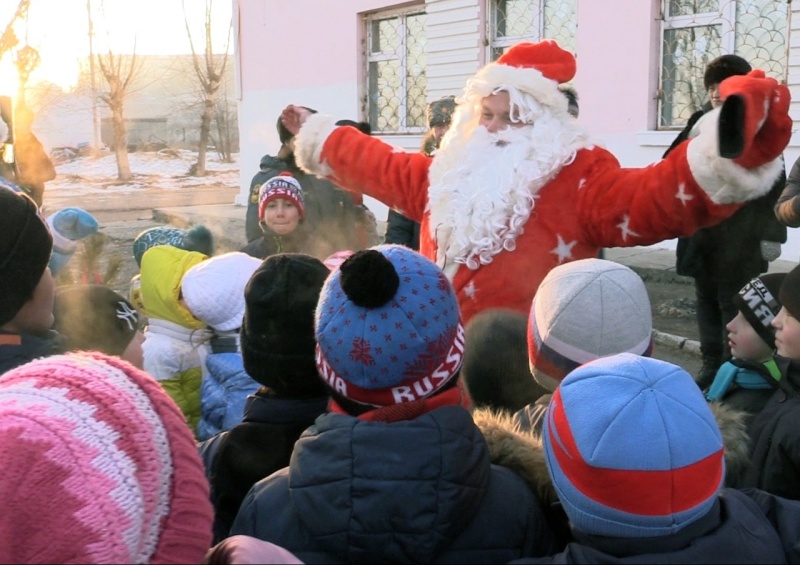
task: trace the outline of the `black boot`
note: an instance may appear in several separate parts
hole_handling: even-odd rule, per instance
[[[722,352],[714,350],[710,351],[707,350],[702,352],[702,358],[703,364],[695,379],[699,388],[704,391],[711,385],[722,362]]]

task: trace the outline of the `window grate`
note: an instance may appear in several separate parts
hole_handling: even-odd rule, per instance
[[[489,0],[489,38],[489,59],[494,62],[511,46],[521,41],[538,41],[544,39],[554,39],[563,48],[575,54],[577,25],[577,0]]]
[[[427,93],[425,13],[418,6],[403,11],[379,12],[364,17],[367,32],[366,51],[366,77],[367,112],[373,133],[420,133],[426,130],[425,112]]]
[[[703,82],[705,69],[709,62],[722,54],[735,53],[744,58],[755,68],[761,68],[769,75],[779,80],[784,80],[788,56],[788,4],[787,0],[664,0],[662,30],[662,46],[659,106],[659,129],[683,127],[693,113],[702,108],[709,101]]]

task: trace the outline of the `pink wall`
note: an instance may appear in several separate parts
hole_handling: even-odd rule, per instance
[[[247,46],[241,52],[242,68],[249,70],[242,77],[243,92],[247,92],[278,88],[298,89],[357,80],[360,73],[358,66],[360,58],[353,55],[360,52],[362,33],[359,16],[353,12],[361,13],[389,7],[401,6],[410,4],[388,0],[348,0],[345,11],[339,1],[301,0],[286,1],[239,0],[241,27],[241,44]],[[335,29],[335,39],[320,49],[318,38],[330,37],[331,29]],[[251,72],[258,68],[262,72]]]
[[[607,134],[646,130],[655,126],[655,103],[652,98],[657,78],[659,54],[647,46],[658,44],[660,0],[579,0],[578,5],[578,33],[577,38],[578,70],[575,82],[580,98],[580,120],[585,124],[591,124],[592,132]]]

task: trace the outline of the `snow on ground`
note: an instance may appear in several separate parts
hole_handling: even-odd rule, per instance
[[[137,152],[128,154],[133,180],[123,183],[117,179],[117,164],[113,153],[99,157],[83,156],[67,162],[56,165],[57,178],[46,183],[47,191],[60,196],[68,196],[72,194],[102,193],[106,194],[111,192],[122,193],[138,191],[144,189],[179,190],[185,188],[207,185],[233,187],[239,187],[239,175],[238,154],[233,155],[233,163],[223,163],[215,152],[208,152],[206,158],[207,177],[192,177],[188,175],[189,168],[196,162],[197,152],[185,150],[165,150],[157,152]]]

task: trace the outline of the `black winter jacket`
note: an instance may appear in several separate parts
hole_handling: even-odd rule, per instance
[[[290,399],[269,397],[261,391],[247,398],[242,423],[200,444],[199,449],[211,487],[211,498],[215,508],[214,544],[227,537],[242,501],[249,490],[259,480],[288,465],[295,443],[300,436],[327,407],[327,397],[306,399]]]
[[[698,278],[710,278],[716,280],[724,280],[731,276],[752,278],[768,270],[768,263],[762,257],[760,244],[762,240],[784,243],[787,237],[786,228],[778,222],[774,210],[777,201],[786,183],[785,170],[766,195],[746,203],[735,213],[718,224],[697,230],[692,236],[678,238],[676,269],[677,274]],[[692,115],[687,125],[665,153],[664,158],[676,147],[691,136],[692,129],[705,113],[702,109]]]
[[[794,361],[782,360],[783,376],[776,391],[772,395],[750,426],[751,444],[751,467],[743,478],[742,486],[758,488],[776,495],[795,500],[800,500],[800,362]]]

